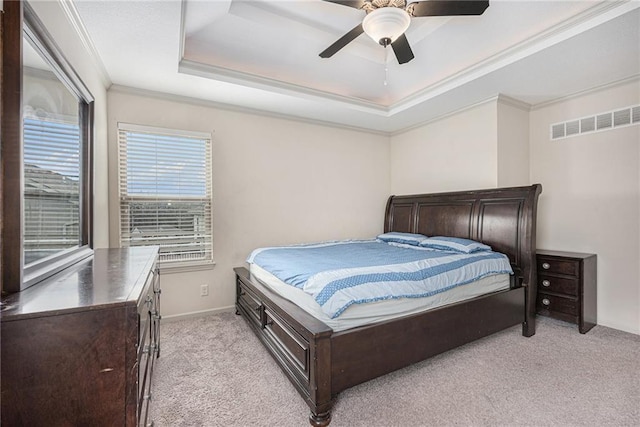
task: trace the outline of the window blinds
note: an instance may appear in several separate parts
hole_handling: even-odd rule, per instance
[[[154,245],[160,246],[160,263],[170,265],[207,262],[212,262],[212,240],[211,139],[209,134],[174,131],[119,123],[119,151],[120,242],[122,247]]]
[[[80,242],[79,226],[80,222],[80,157],[80,137],[78,124],[28,117],[24,117],[24,156],[24,237],[25,265],[65,249],[79,246]]]

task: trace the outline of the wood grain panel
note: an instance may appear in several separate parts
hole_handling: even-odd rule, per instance
[[[520,242],[522,237],[519,232],[519,225],[521,220],[523,199],[513,199],[515,200],[485,201],[479,203],[478,232],[476,240],[480,241],[491,246],[493,250],[507,255],[512,263],[520,264],[521,259]]]
[[[1,125],[2,139],[0,161],[0,173],[2,177],[2,225],[0,243],[2,247],[2,293],[21,292],[23,281],[23,263],[22,218],[24,201],[21,196],[23,191],[22,156],[23,147],[22,128],[22,46],[23,42],[22,29],[23,1],[7,1],[3,3],[4,12],[2,16],[2,93],[0,98],[2,106]]]
[[[433,203],[423,202],[418,203],[417,212],[417,232],[429,236],[448,236],[466,238],[471,238],[472,226],[472,218],[473,202],[465,201],[454,203],[445,203],[437,202]]]
[[[524,288],[517,288],[401,318],[373,325],[336,333],[332,337],[332,391],[336,393],[353,386],[469,342],[524,321]]]
[[[98,419],[106,425],[125,425],[125,391],[126,383],[125,360],[125,306],[114,309],[106,309],[2,323],[2,424],[11,425],[44,425],[52,426],[75,425],[91,425]]]
[[[385,229],[385,232],[391,230],[399,232],[405,232],[409,233],[414,232],[414,203],[409,203],[407,204],[395,204],[389,212],[388,219]]]

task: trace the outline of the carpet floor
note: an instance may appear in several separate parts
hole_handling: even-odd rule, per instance
[[[577,326],[547,318],[539,318],[536,336],[529,338],[522,337],[518,326],[344,391],[338,396],[332,415],[331,427],[372,426],[380,427],[407,426],[640,426],[640,336],[598,326],[585,335],[578,334]],[[308,426],[308,407],[240,316],[229,312],[214,315],[162,323],[162,356],[156,361],[150,417],[157,426]]]

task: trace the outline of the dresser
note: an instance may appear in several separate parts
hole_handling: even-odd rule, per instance
[[[544,250],[536,250],[537,266],[537,295],[536,308],[538,314],[574,323],[578,325],[580,333],[586,333],[597,324],[597,255],[591,254]]]
[[[1,423],[7,426],[141,426],[152,425],[148,413],[155,359],[160,355],[160,284],[157,266],[158,247],[141,247],[121,249],[97,249],[92,256],[30,288],[3,298],[1,322]]]

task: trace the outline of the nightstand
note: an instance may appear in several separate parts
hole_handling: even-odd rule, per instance
[[[536,250],[537,264],[537,297],[536,308],[537,314],[547,316],[577,324],[582,335],[587,332],[597,324],[597,301],[596,297],[597,273],[597,255],[591,254],[544,250]]]

